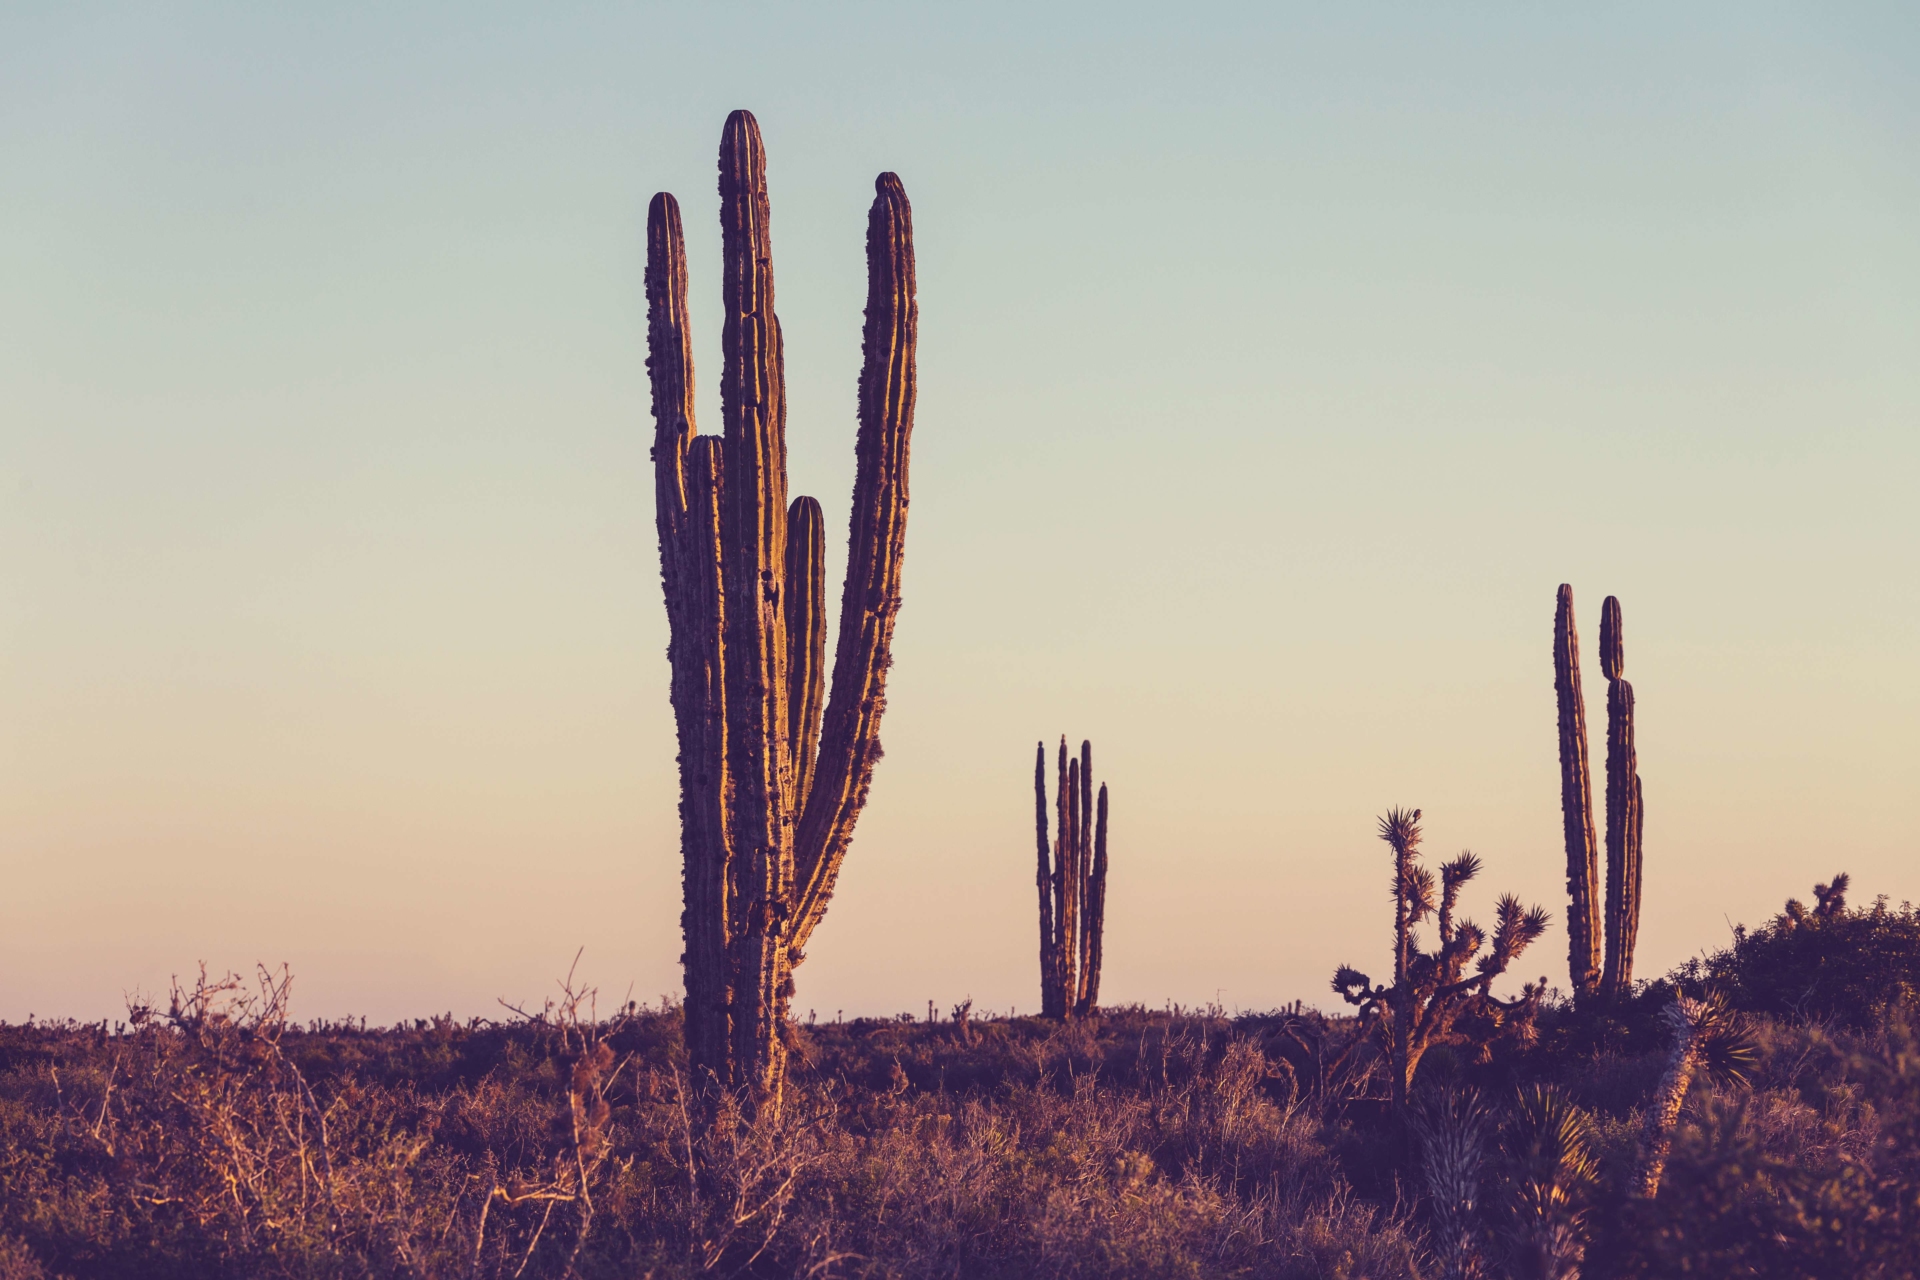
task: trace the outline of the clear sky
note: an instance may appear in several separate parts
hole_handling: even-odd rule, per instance
[[[651,492],[642,281],[646,201],[671,189],[687,213],[704,425],[718,429],[717,138],[729,109],[755,110],[768,143],[780,312],[788,338],[793,490],[818,494],[843,554],[870,181],[895,169],[915,204],[923,330],[906,577],[882,764],[833,906],[798,977],[800,1011],[1037,1007],[1030,773],[1035,740],[1090,736],[1115,810],[1105,995],[1116,1002],[1327,1003],[1332,968],[1385,962],[1387,861],[1374,818],[1391,804],[1423,806],[1434,854],[1471,846],[1487,863],[1470,908],[1510,887],[1556,913],[1521,975],[1566,978],[1550,626],[1557,583],[1576,586],[1596,746],[1606,698],[1593,650],[1603,596],[1622,598],[1648,811],[1641,974],[1657,973],[1844,868],[1862,898],[1920,899],[1920,501],[1920,13],[1910,5],[889,5],[6,6],[0,36],[0,1017],[101,1016],[195,966],[293,965],[299,1016],[469,1014],[540,996],[573,957],[610,998],[678,991],[676,782]]]

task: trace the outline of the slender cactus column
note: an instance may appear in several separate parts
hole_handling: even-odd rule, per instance
[[[1078,1013],[1083,1016],[1097,1010],[1103,957],[1104,911],[1108,865],[1107,840],[1109,811],[1108,788],[1103,782],[1098,792],[1092,864],[1087,896],[1087,956],[1084,967]]]
[[[1621,611],[1618,599],[1609,595],[1604,604],[1601,631],[1601,664],[1609,683],[1608,753],[1606,766],[1607,866],[1605,932],[1606,953],[1601,985],[1608,1000],[1618,1000],[1630,992],[1641,897],[1641,843],[1643,815],[1641,784],[1637,769],[1634,690],[1624,676],[1624,650]]]
[[[1597,853],[1588,759],[1588,747],[1572,588],[1569,583],[1559,585],[1554,638],[1555,686],[1558,706],[1559,750],[1568,897],[1569,977],[1576,999],[1589,999],[1599,983],[1601,967]]]

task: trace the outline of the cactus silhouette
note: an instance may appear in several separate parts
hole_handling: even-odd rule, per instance
[[[755,117],[738,110],[727,119],[719,152],[723,271],[722,436],[696,434],[685,250],[677,201],[660,192],[649,207],[646,281],[657,513],[681,783],[687,1045],[700,1086],[741,1091],[758,1107],[779,1105],[786,1060],[784,1029],[794,970],[827,905],[881,751],[878,734],[899,595],[908,498],[908,454],[914,407],[917,312],[910,206],[897,176],[879,174],[867,228],[868,285],[848,559],[830,689],[823,700],[825,644],[824,520],[814,498],[787,499],[783,341],[774,303],[764,146]]]
[[[1103,949],[1104,902],[1107,874],[1108,790],[1103,782],[1095,802],[1092,792],[1091,744],[1083,741],[1079,758],[1070,757],[1064,735],[1059,745],[1056,837],[1049,843],[1045,745],[1037,744],[1035,779],[1042,1016],[1060,1018],[1083,1016],[1097,1008]]]
[[[1641,844],[1643,825],[1642,795],[1635,744],[1634,691],[1624,676],[1624,653],[1620,605],[1611,595],[1604,601],[1600,642],[1601,666],[1609,682],[1606,778],[1607,831],[1607,873],[1605,923],[1606,956],[1601,986],[1608,1000],[1621,999],[1630,989],[1641,897]]]
[[[1588,763],[1588,747],[1572,587],[1568,584],[1559,585],[1555,624],[1554,670],[1558,708],[1562,804],[1569,901],[1568,926],[1570,983],[1577,1000],[1590,998],[1599,983],[1601,972],[1599,896],[1596,891],[1598,864]]]
[[[1599,643],[1602,670],[1609,683],[1606,773],[1606,878],[1603,901],[1597,891],[1596,847],[1583,699],[1571,586],[1560,584],[1556,610],[1554,658],[1559,719],[1561,785],[1569,899],[1569,971],[1574,994],[1583,1001],[1597,995],[1611,1003],[1630,992],[1642,886],[1642,838],[1644,814],[1635,740],[1634,691],[1624,677],[1624,651],[1620,605],[1616,597],[1605,598]]]

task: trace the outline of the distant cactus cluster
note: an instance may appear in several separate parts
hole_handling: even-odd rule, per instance
[[[1054,836],[1050,842],[1046,747],[1038,743],[1036,754],[1035,790],[1042,1016],[1056,1018],[1084,1016],[1097,1008],[1103,953],[1104,912],[1108,864],[1108,789],[1102,782],[1096,800],[1093,793],[1091,743],[1083,741],[1078,759],[1070,755],[1064,735],[1059,743],[1055,803]]]
[[[1620,606],[1616,597],[1607,597],[1603,605],[1600,644],[1601,668],[1609,683],[1605,803],[1607,864],[1604,899],[1598,889],[1598,864],[1577,631],[1571,585],[1563,583],[1558,589],[1554,642],[1555,683],[1558,711],[1563,821],[1569,901],[1569,978],[1577,1002],[1616,1002],[1630,992],[1641,901],[1644,810],[1637,758],[1633,686],[1624,678],[1624,647]]]

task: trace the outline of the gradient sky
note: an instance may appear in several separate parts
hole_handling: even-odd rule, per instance
[[[798,977],[801,1014],[1037,1005],[1030,774],[1035,740],[1090,736],[1115,809],[1105,996],[1113,1002],[1327,1003],[1333,967],[1385,963],[1388,865],[1373,822],[1391,804],[1423,806],[1434,854],[1472,846],[1488,867],[1468,903],[1484,919],[1503,888],[1548,905],[1557,922],[1516,975],[1566,977],[1550,627],[1557,583],[1577,588],[1591,724],[1605,719],[1594,645],[1603,596],[1622,598],[1648,811],[1640,973],[1656,974],[1844,868],[1859,900],[1920,898],[1913,811],[1920,775],[1920,13],[1910,5],[1725,5],[1005,6],[27,6],[0,16],[0,1018],[109,1015],[195,966],[292,965],[298,1015],[395,1018],[541,998],[574,955],[607,1000],[679,990],[676,784],[651,494],[642,283],[646,200],[671,189],[687,214],[703,425],[718,430],[717,138],[730,108],[754,109],[768,142],[795,491],[823,499],[837,578],[851,474],[866,208],[877,170],[899,171],[916,209],[922,327],[912,518],[883,763],[832,908]]]

